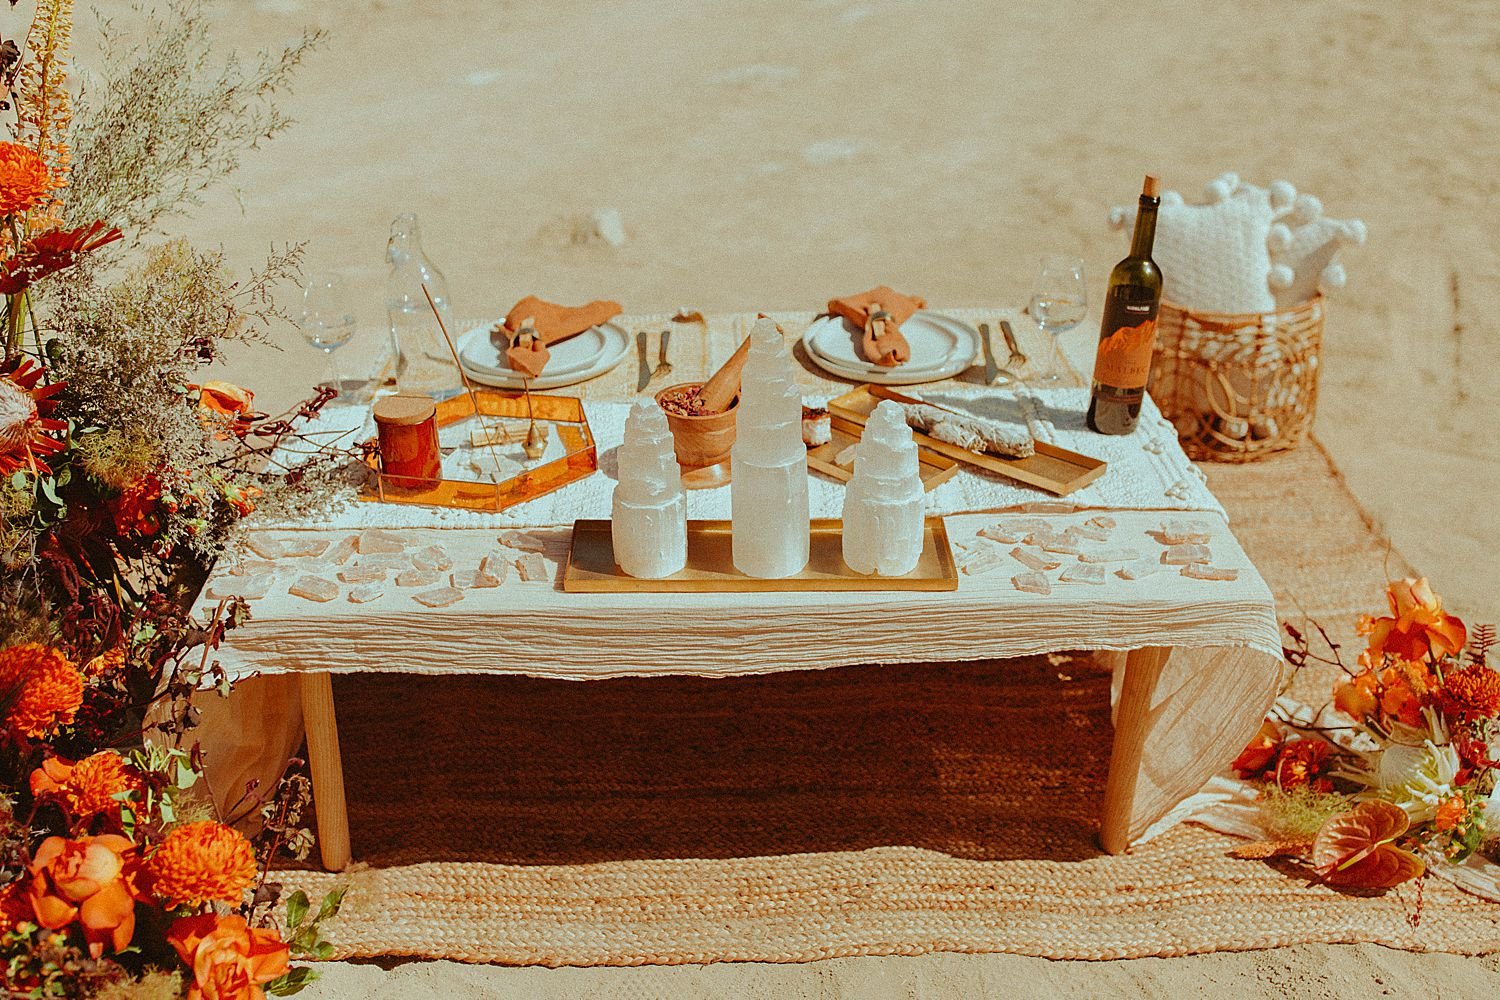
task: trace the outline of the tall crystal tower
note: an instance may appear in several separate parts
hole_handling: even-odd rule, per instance
[[[652,400],[637,401],[627,418],[618,457],[619,480],[612,499],[612,536],[615,561],[624,572],[636,578],[659,579],[680,571],[686,564],[686,499],[674,453],[672,436],[663,410]]]
[[[742,378],[734,444],[731,451],[732,556],[735,567],[750,578],[783,578],[800,572],[809,561],[810,533],[809,490],[806,451],[801,434],[801,395],[794,382],[792,361],[778,329],[770,319],[762,318],[756,321]]]
[[[855,572],[899,577],[915,569],[922,550],[924,497],[916,445],[899,403],[883,400],[870,415],[856,448],[853,475],[847,486],[843,511],[843,558]]]

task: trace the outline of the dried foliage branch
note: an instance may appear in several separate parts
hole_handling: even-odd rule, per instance
[[[262,51],[253,64],[245,65],[232,55],[219,66],[212,61],[206,0],[171,0],[162,9],[134,10],[145,24],[118,32],[110,19],[100,19],[106,43],[103,75],[85,83],[85,96],[72,122],[73,165],[66,219],[85,221],[103,219],[135,233],[137,241],[169,214],[202,204],[201,194],[237,169],[239,156],[287,128],[292,120],[277,107],[273,98],[286,91],[296,67],[326,36],[312,30],[284,49]]]
[[[55,188],[66,186],[71,154],[66,135],[72,118],[71,101],[67,85],[67,56],[72,29],[73,0],[38,0],[36,14],[26,40],[26,55],[17,82],[18,138],[37,153],[47,165]],[[62,202],[55,199],[35,212],[41,217],[32,221],[54,224],[60,220]]]

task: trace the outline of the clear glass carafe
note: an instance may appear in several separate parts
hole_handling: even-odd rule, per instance
[[[461,378],[423,290],[424,285],[436,304],[451,335],[458,335],[452,327],[449,292],[445,278],[426,255],[421,244],[419,221],[414,213],[404,213],[392,222],[386,257],[391,267],[388,279],[386,300],[392,349],[397,360],[397,382],[400,390],[438,393],[461,386]]]

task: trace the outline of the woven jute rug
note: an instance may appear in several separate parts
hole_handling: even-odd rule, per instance
[[[674,678],[573,683],[513,678],[342,676],[335,680],[357,870],[341,875],[287,871],[285,880],[314,892],[351,882],[346,910],[331,930],[340,957],[399,955],[550,965],[635,965],[743,960],[797,962],[837,956],[1000,951],[1055,958],[1105,959],[1270,947],[1305,942],[1377,942],[1409,950],[1500,951],[1500,908],[1428,879],[1419,908],[1416,888],[1368,897],[1339,894],[1290,870],[1226,856],[1235,840],[1186,824],[1120,858],[1102,855],[1095,840],[1110,746],[1109,671],[1090,657],[1060,655],[1022,660],[847,668],[725,680]],[[1381,603],[1385,574],[1407,570],[1371,526],[1320,447],[1310,444],[1294,454],[1244,467],[1209,467],[1211,484],[1233,516],[1236,531],[1291,618],[1306,612],[1338,626]]]

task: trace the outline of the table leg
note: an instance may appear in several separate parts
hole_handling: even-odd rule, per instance
[[[1149,732],[1152,704],[1157,683],[1172,652],[1170,647],[1149,647],[1129,652],[1116,713],[1112,751],[1105,792],[1100,838],[1103,849],[1112,854],[1123,853],[1129,846],[1130,830],[1145,742]]]
[[[350,864],[351,854],[348,818],[333,696],[331,674],[324,672],[307,672],[299,677],[309,768],[317,820],[317,833],[323,867],[330,871],[341,871]]]

